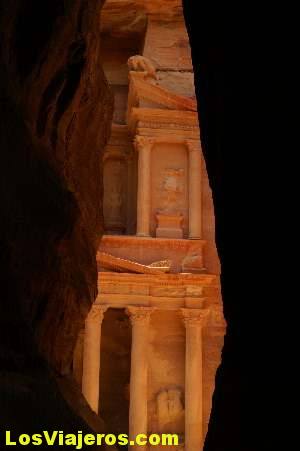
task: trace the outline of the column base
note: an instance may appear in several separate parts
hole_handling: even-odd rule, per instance
[[[151,238],[151,235],[149,234],[144,233],[140,232],[142,233],[136,233],[136,236],[139,237],[146,237]]]

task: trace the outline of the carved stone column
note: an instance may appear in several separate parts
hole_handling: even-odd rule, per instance
[[[132,154],[131,153],[128,157],[127,162],[127,213],[126,232],[129,236],[130,235],[135,232],[134,231],[134,220],[135,216],[134,209],[135,209],[134,202],[135,196],[134,181],[135,177],[134,170],[134,158]]]
[[[186,142],[189,152],[189,239],[202,239],[202,171],[201,148],[200,142],[191,140]]]
[[[140,433],[147,434],[147,405],[148,383],[148,337],[150,318],[153,308],[143,307],[128,307],[126,311],[130,318],[132,326],[132,339],[131,362],[130,391],[129,427],[129,436],[132,441]],[[141,449],[139,445],[136,449]]]
[[[203,446],[203,408],[202,357],[202,328],[205,324],[210,310],[190,309],[180,309],[186,329],[186,350],[185,373],[185,451],[201,451]]]
[[[91,309],[85,323],[84,349],[83,352],[83,364],[82,387],[82,392],[94,413],[98,413],[99,399],[99,392],[100,362],[101,332],[101,327],[105,311],[109,307],[97,304],[94,304]]]
[[[142,136],[137,136],[135,140],[135,147],[138,152],[138,183],[137,206],[137,236],[150,236],[150,224],[151,202],[151,152],[153,144],[153,139]]]

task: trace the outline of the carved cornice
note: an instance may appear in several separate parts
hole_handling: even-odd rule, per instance
[[[207,310],[197,309],[191,309],[182,308],[180,311],[185,327],[203,327],[206,325],[210,311],[211,310],[205,309]]]
[[[108,252],[107,249],[119,248],[124,246],[129,247],[142,247],[143,249],[148,248],[154,249],[158,248],[171,249],[185,249],[191,251],[200,249],[204,247],[207,241],[203,240],[194,240],[165,238],[147,238],[132,236],[124,236],[108,235],[104,235],[101,241],[99,251]],[[99,260],[99,253],[98,258]]]
[[[86,323],[97,323],[101,325],[102,322],[104,317],[104,314],[108,308],[108,306],[99,304],[93,304],[89,313],[86,319]]]
[[[103,284],[110,282],[116,284],[121,284],[125,283],[146,285],[159,287],[176,286],[181,286],[214,287],[218,287],[218,276],[207,274],[184,274],[180,273],[174,274],[159,274],[154,275],[146,274],[120,273],[112,272],[101,272],[99,276],[98,285],[100,292]]]
[[[149,324],[150,319],[151,315],[155,309],[156,308],[150,307],[145,307],[139,306],[137,307],[133,306],[129,306],[126,310],[126,312],[130,319],[132,325],[134,325],[137,323],[145,325]]]
[[[196,132],[198,136],[200,134],[198,116],[197,112],[161,109],[153,108],[141,108],[133,107],[128,118],[128,125],[131,134],[135,134],[137,128],[141,126],[145,127],[148,123],[148,128],[161,128],[167,130],[178,130],[182,129],[191,131],[189,133]]]
[[[145,274],[160,274],[164,272],[164,271],[158,268],[149,267],[149,266],[141,264],[131,260],[113,256],[113,255],[103,252],[99,252],[97,255],[97,261],[104,267],[109,269],[113,269],[117,271],[129,272]]]
[[[159,85],[151,83],[144,78],[137,77],[135,72],[130,72],[129,76],[133,95],[134,103],[132,106],[139,106],[141,100],[142,101],[150,102],[157,105],[155,108],[161,107],[179,111],[197,111],[197,104],[195,100],[183,95],[179,95]],[[155,73],[150,69],[150,75],[151,73],[153,78]]]
[[[172,131],[173,133],[177,131],[180,132],[193,132],[198,131],[197,136],[199,135],[200,137],[200,133],[198,127],[192,126],[194,125],[181,124],[166,122],[144,121],[139,121],[138,124],[137,131],[141,130],[142,129],[159,130],[164,131],[166,135],[168,132]],[[184,141],[184,138],[180,138],[182,139],[178,139],[178,141]]]

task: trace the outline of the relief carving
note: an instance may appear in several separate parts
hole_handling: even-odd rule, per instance
[[[172,211],[172,210],[176,209],[179,200],[182,198],[184,190],[184,171],[182,168],[176,169],[168,168],[164,170],[162,186],[162,192],[164,207],[163,211],[168,212]]]
[[[156,237],[178,238],[179,239],[183,238],[183,223],[184,217],[181,211],[181,207],[184,200],[184,169],[180,168],[177,169],[173,168],[165,168],[162,174],[162,181],[159,188],[160,196],[160,204],[156,214],[157,225],[156,232]]]
[[[148,76],[152,78],[157,79],[156,70],[156,68],[153,63],[150,59],[140,55],[136,55],[131,57],[130,57],[127,62],[129,70],[134,71],[141,72],[145,72]]]
[[[161,433],[173,433],[182,434],[184,430],[184,415],[183,394],[181,389],[177,388],[166,388],[158,393],[155,400],[152,403],[152,413],[151,430]]]

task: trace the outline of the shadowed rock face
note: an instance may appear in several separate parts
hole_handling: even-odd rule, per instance
[[[234,8],[228,3],[202,2],[196,16],[194,2],[183,0],[186,21],[191,44],[200,121],[202,145],[214,200],[216,224],[216,241],[222,269],[221,279],[223,304],[227,327],[221,363],[217,373],[211,416],[204,451],[251,451],[273,449],[277,440],[278,404],[276,371],[278,347],[273,344],[276,333],[272,327],[279,325],[272,317],[274,309],[266,300],[276,298],[270,295],[271,287],[278,291],[278,284],[273,282],[275,271],[270,271],[269,279],[264,273],[278,263],[271,262],[273,255],[272,232],[277,216],[277,199],[273,190],[276,185],[269,174],[268,148],[274,150],[275,145],[271,138],[276,121],[271,101],[274,88],[272,83],[278,59],[278,53],[274,59],[269,42],[276,42],[278,30],[274,32],[269,22],[269,11],[253,9],[247,16],[247,21],[240,15],[234,15]],[[266,205],[274,199],[274,208]],[[267,155],[266,163],[261,155]]]
[[[32,354],[30,344],[26,349],[26,341],[33,331],[40,351],[57,371],[63,374],[68,372],[76,336],[96,295],[97,278],[95,254],[102,232],[101,202],[102,188],[100,157],[108,136],[112,112],[112,101],[102,69],[99,48],[99,31],[102,0],[44,0],[13,0],[9,2],[0,0],[1,37],[0,52],[1,140],[1,217],[0,234],[3,286],[1,298],[1,334],[11,351],[4,350],[1,356],[13,368],[23,364],[21,356],[27,351]]]
[[[80,393],[67,380],[60,384],[71,409],[61,395],[45,361],[61,375],[68,373],[72,359],[72,352],[77,336],[96,294],[97,287],[96,252],[102,232],[102,200],[101,153],[108,138],[112,113],[112,100],[101,66],[99,47],[99,31],[102,0],[10,0],[0,0],[0,112],[0,259],[1,263],[0,334],[0,405],[1,427],[20,433],[33,433],[42,429],[90,432],[78,415],[85,418],[95,431],[103,431],[103,426],[99,418],[91,412]]]

